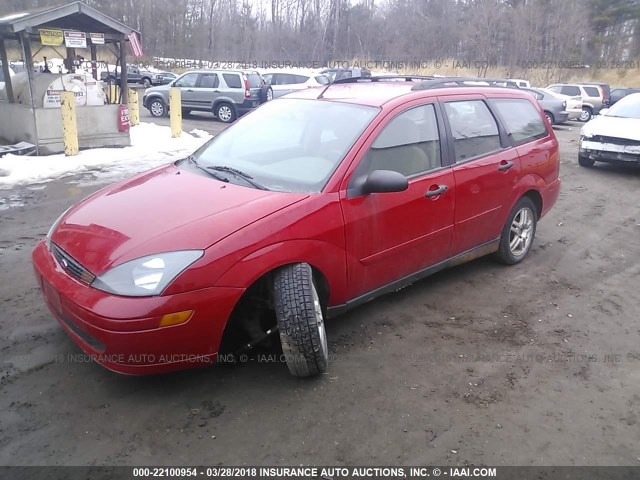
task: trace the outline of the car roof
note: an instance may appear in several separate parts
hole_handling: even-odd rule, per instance
[[[337,101],[379,107],[400,97],[406,97],[407,101],[414,99],[434,97],[440,95],[485,95],[508,96],[519,98],[531,99],[531,95],[516,88],[480,86],[441,86],[431,89],[411,90],[421,82],[390,81],[386,82],[372,82],[333,84],[329,86],[316,87],[292,92],[284,98],[315,99],[322,93],[321,101]]]

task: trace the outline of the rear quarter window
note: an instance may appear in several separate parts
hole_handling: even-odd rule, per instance
[[[523,99],[493,99],[491,102],[503,121],[504,126],[507,133],[512,140],[514,144],[518,145],[547,136],[548,132],[539,112],[530,101]]]
[[[242,88],[242,84],[240,76],[239,74],[224,73],[223,76],[225,82],[229,88]]]
[[[590,97],[600,97],[600,90],[596,87],[583,87],[586,94]]]

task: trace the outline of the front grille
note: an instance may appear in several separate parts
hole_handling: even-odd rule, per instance
[[[51,242],[51,249],[54,257],[60,265],[69,275],[82,283],[90,285],[96,277],[93,274],[55,244]]]
[[[622,138],[606,136],[596,135],[591,138],[586,139],[588,140],[600,143],[608,143],[617,145],[630,146],[640,146],[640,141]]]

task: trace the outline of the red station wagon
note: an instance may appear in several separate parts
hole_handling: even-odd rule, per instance
[[[278,331],[289,372],[297,376],[311,376],[326,371],[328,354],[324,320],[450,266],[491,253],[508,265],[520,263],[530,250],[538,221],[555,203],[560,190],[558,141],[534,98],[518,89],[474,86],[452,79],[372,79],[365,83],[335,83],[327,87],[297,92],[259,107],[199,149],[192,156],[104,188],[63,213],[33,252],[34,269],[48,306],[72,339],[106,368],[128,374],[155,373],[214,363],[222,352],[255,346]]]

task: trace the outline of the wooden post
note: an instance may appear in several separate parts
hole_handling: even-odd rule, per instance
[[[179,137],[182,131],[182,119],[181,96],[181,92],[179,88],[175,87],[171,87],[169,97],[170,95],[170,103],[169,107],[170,111],[170,115],[171,135],[173,139]]]
[[[61,112],[63,127],[63,137],[65,156],[73,156],[79,154],[79,149],[77,127],[75,97],[74,93],[65,91],[66,92],[61,92]]]
[[[120,78],[121,86],[121,92],[122,96],[121,103],[127,106],[128,102],[128,78],[126,55],[126,36],[122,35],[120,42],[120,62],[121,74]]]
[[[5,89],[7,96],[8,101],[11,103],[15,103],[13,88],[9,71],[10,66],[9,66],[6,48],[5,41],[5,37],[0,37],[0,60],[2,63],[2,68],[5,80]]]
[[[99,80],[98,76],[97,61],[97,49],[96,45],[92,43],[90,46],[90,50],[92,66],[92,75],[95,80]]]
[[[129,109],[130,117],[130,123],[132,127],[140,123],[139,104],[139,97],[138,93],[136,89],[130,88],[128,93],[129,101],[128,105]]]

